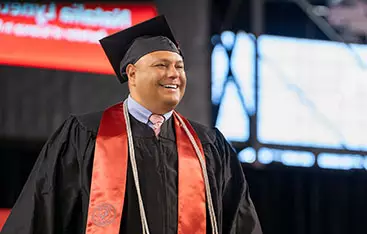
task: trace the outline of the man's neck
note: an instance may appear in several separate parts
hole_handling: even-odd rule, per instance
[[[140,104],[131,97],[131,95],[129,95],[127,105],[128,103],[128,110],[131,115],[136,119],[141,122],[145,124],[147,124],[152,127],[152,126],[149,121],[149,118],[153,113],[149,110]],[[164,119],[167,120],[172,116],[173,110],[164,114],[162,115],[166,118]]]

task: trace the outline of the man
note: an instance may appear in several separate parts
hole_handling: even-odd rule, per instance
[[[240,164],[235,153],[217,129],[211,129],[186,119],[174,110],[184,95],[186,84],[183,57],[164,17],[160,16],[105,38],[100,41],[120,81],[128,83],[130,95],[124,102],[115,105],[102,112],[70,117],[50,138],[44,147],[18,200],[15,205],[9,218],[3,229],[3,234],[52,234],[60,233],[81,234],[102,233],[106,234],[133,233],[171,234],[176,233],[188,234],[223,233],[260,234],[261,229]]]

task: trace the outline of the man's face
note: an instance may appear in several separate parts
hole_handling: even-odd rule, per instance
[[[186,85],[186,77],[184,69],[184,64],[181,56],[175,52],[165,51],[157,51],[148,54],[142,57],[133,65],[129,65],[126,70],[129,77],[129,86],[132,97],[139,103],[151,111],[158,114],[163,114],[175,108],[183,97]]]

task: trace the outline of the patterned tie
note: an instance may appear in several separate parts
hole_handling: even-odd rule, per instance
[[[150,122],[153,123],[153,129],[155,133],[155,134],[157,137],[160,131],[160,128],[163,123],[165,119],[164,116],[156,114],[152,114],[149,118]]]

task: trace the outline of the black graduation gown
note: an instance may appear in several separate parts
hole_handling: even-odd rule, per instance
[[[2,231],[3,234],[85,234],[95,142],[100,119],[103,112],[99,112],[80,116],[71,116],[63,124],[49,139],[43,148],[27,181]],[[139,122],[130,115],[142,196],[146,211],[150,234],[177,234],[177,154],[173,118],[163,123],[159,139],[155,137],[153,130],[147,125]],[[262,233],[255,209],[251,200],[248,187],[237,156],[218,129],[210,129],[197,123],[191,122],[202,143],[206,159],[208,174],[214,206],[218,222],[219,233],[226,234],[258,234]],[[121,224],[120,233],[129,234],[142,233],[137,196],[129,162],[124,206]],[[207,233],[211,233],[210,220],[207,211]]]

